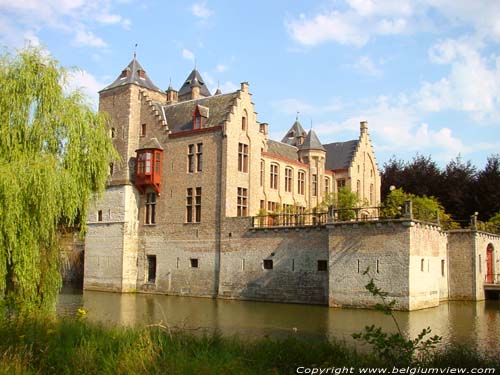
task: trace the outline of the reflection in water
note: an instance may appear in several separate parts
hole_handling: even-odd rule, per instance
[[[301,336],[326,336],[352,342],[351,334],[362,330],[364,326],[373,324],[382,327],[388,331],[395,331],[394,324],[390,316],[371,310],[330,308],[322,306],[315,306],[201,298],[138,294],[124,294],[86,291],[82,294],[66,290],[60,294],[58,306],[59,315],[73,315],[80,306],[86,309],[88,320],[110,324],[133,325],[161,323],[170,327],[204,331],[216,331],[228,335],[236,334],[243,337],[284,336],[292,334],[295,327]],[[476,302],[454,302],[444,303],[435,308],[411,312],[394,312],[402,329],[413,338],[424,328],[430,326],[433,334],[443,336],[444,342],[469,342],[475,346],[500,351],[500,300]]]

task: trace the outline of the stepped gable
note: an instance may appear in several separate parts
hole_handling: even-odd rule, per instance
[[[298,149],[294,146],[284,143],[272,140],[268,140],[268,148],[267,152],[274,155],[291,160],[298,161],[298,155],[297,153]]]
[[[200,95],[205,97],[212,96],[206,85],[203,79],[195,67],[189,75],[180,89],[178,93],[179,97],[183,96],[192,92],[192,87],[200,87]]]
[[[289,145],[296,146],[298,145],[297,138],[301,137],[305,137],[307,133],[305,131],[300,123],[297,118],[293,125],[292,126],[288,131],[285,136],[280,142],[285,143]]]
[[[315,132],[311,129],[307,135],[306,139],[304,141],[299,147],[300,150],[319,150],[326,151]]]
[[[358,145],[359,140],[350,140],[352,141],[340,142],[333,143],[322,145],[326,150],[326,157],[325,168],[330,170],[347,169],[350,167]]]
[[[193,114],[197,106],[202,109],[206,109],[207,118],[203,121],[203,128],[208,128],[222,125],[227,118],[234,104],[234,100],[239,96],[237,91],[232,93],[214,96],[171,104],[162,107],[162,111],[165,117],[165,120],[168,125],[169,130],[173,133],[192,130],[193,124]]]
[[[128,65],[122,72],[115,81],[100,91],[100,92],[108,90],[114,88],[123,86],[129,84],[135,84],[142,87],[155,91],[162,92],[151,80],[146,72],[136,58],[135,56]]]

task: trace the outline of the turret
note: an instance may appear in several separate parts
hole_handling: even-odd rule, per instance
[[[178,100],[183,101],[212,96],[199,72],[195,68],[189,75],[180,89],[178,93]]]
[[[167,104],[177,103],[178,101],[178,91],[174,89],[170,83],[168,88],[166,92],[167,96]]]

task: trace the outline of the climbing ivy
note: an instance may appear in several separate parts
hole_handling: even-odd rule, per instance
[[[107,122],[103,115],[94,113],[84,96],[78,91],[66,94],[68,72],[42,50],[30,48],[15,53],[3,52],[0,56],[0,303],[11,312],[51,311],[61,284],[59,269],[58,236],[61,225],[74,226],[77,219],[86,217],[88,204],[94,195],[99,195],[104,189],[111,160],[115,158],[116,154],[109,137]],[[82,234],[85,229],[85,218],[79,227]]]

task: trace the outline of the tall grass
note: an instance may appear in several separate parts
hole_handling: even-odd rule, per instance
[[[110,327],[93,324],[80,320],[4,320],[0,322],[0,374],[209,374],[293,374],[299,366],[312,367],[346,367],[390,366],[368,353],[359,353],[354,349],[336,341],[298,339],[294,337],[283,339],[266,339],[247,341],[241,338],[212,335],[195,336],[183,333],[171,333],[158,327],[140,328]],[[453,347],[428,358],[428,366],[500,367],[500,360],[460,347]]]

